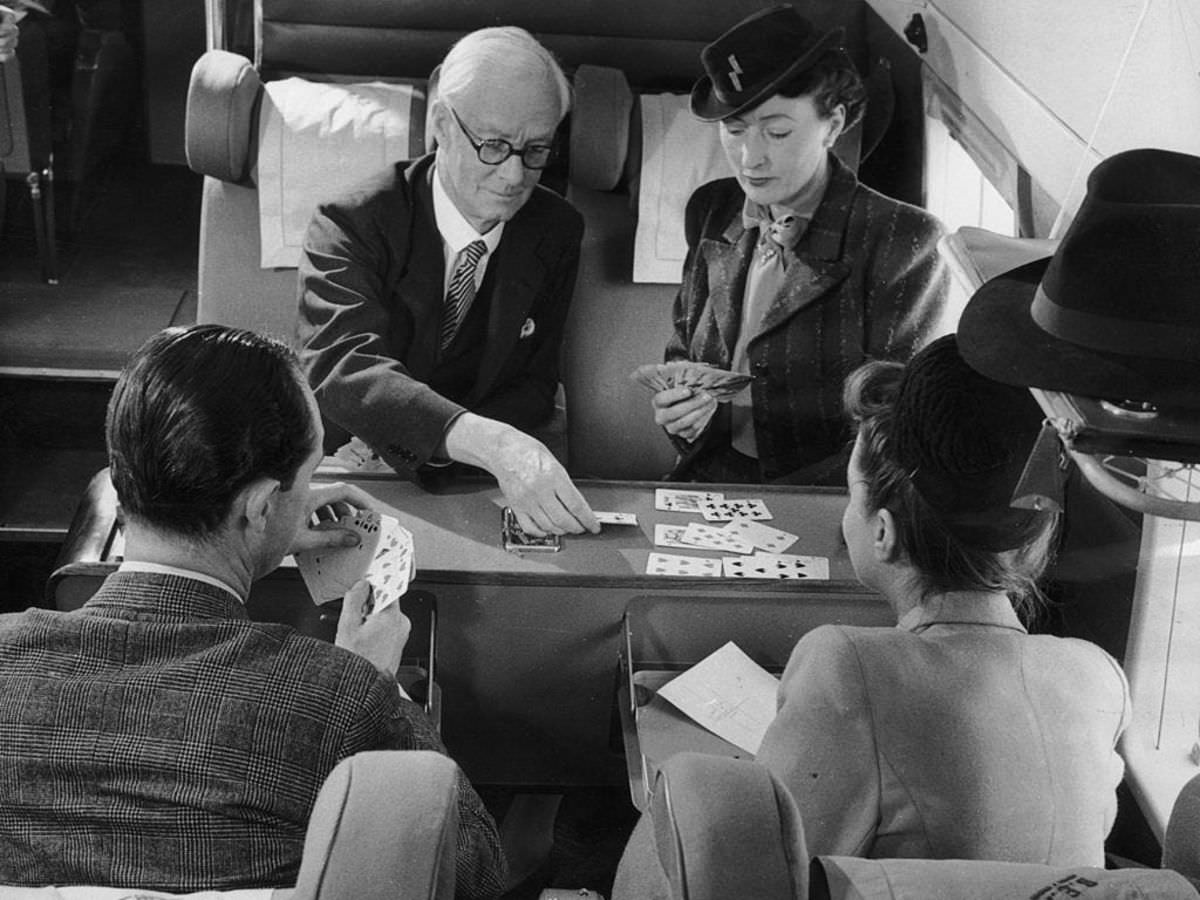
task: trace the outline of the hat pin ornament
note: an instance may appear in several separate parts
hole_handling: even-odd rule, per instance
[[[730,67],[728,76],[736,91],[741,92],[743,89],[739,76],[742,74],[743,70],[738,61],[735,54],[729,54],[727,61]]]

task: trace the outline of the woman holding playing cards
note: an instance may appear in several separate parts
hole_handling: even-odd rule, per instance
[[[930,214],[866,188],[832,150],[837,139],[862,118],[865,86],[841,45],[842,30],[821,33],[789,6],[777,6],[750,16],[702,51],[705,74],[692,89],[691,111],[702,120],[718,123],[721,142],[735,177],[704,184],[690,197],[685,218],[689,251],[673,315],[674,332],[665,352],[666,361],[691,360],[750,376],[750,385],[725,403],[700,387],[674,386],[654,394],[655,417],[680,451],[671,480],[747,483],[842,483],[848,434],[840,408],[842,380],[858,365],[870,358],[907,359],[940,322],[947,276],[935,248],[943,229]]]
[[[859,430],[847,471],[850,493],[842,528],[857,577],[885,597],[899,621],[895,629],[825,625],[808,632],[795,647],[780,684],[778,714],[766,733],[756,758],[781,778],[799,803],[809,853],[851,856],[998,860],[1101,867],[1124,765],[1114,746],[1131,716],[1127,684],[1119,665],[1100,648],[1082,640],[1028,634],[1016,611],[1029,612],[1056,539],[1058,513],[1009,505],[1023,495],[1022,474],[1043,417],[1027,390],[998,384],[968,369],[950,335],[922,350],[905,369],[895,363],[872,362],[848,379],[845,403]]]

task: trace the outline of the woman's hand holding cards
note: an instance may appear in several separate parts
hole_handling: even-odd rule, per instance
[[[677,386],[657,392],[652,399],[656,423],[670,434],[692,443],[706,429],[719,403],[708,391],[685,386]]]
[[[344,598],[338,624],[335,644],[363,656],[388,677],[395,679],[411,629],[411,622],[401,610],[398,603],[393,603],[378,611],[374,610],[373,589],[365,579],[359,581]]]

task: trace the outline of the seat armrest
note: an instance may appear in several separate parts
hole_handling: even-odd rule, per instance
[[[248,179],[254,154],[255,124],[262,91],[261,79],[249,60],[238,54],[215,49],[204,52],[193,67],[187,98],[185,147],[188,164],[193,171],[232,183],[244,183]]]

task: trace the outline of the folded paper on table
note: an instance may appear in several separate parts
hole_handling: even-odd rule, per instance
[[[325,83],[289,78],[266,84],[260,115],[256,181],[258,188],[262,268],[298,267],[304,235],[318,202],[335,197],[358,182],[396,162],[422,155],[424,142],[425,94],[413,85],[383,83]]]
[[[699,724],[731,743],[755,755],[766,731],[776,713],[776,698],[779,680],[756,663],[731,641],[716,651],[659,689],[658,694],[669,701]]]
[[[688,110],[688,96],[668,94],[650,95],[640,96],[643,139],[641,172],[638,187],[638,214],[635,238],[633,281],[639,283],[680,283],[686,250],[684,215],[687,201],[694,190],[706,182],[732,175],[719,141],[717,125],[697,121]]]

